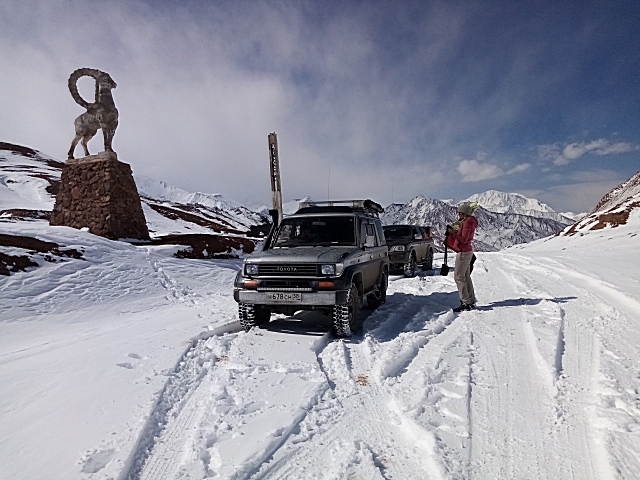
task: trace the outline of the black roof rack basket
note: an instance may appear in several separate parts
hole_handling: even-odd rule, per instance
[[[299,209],[297,213],[301,213],[315,211],[329,207],[335,211],[362,211],[377,216],[384,212],[384,208],[379,204],[369,199],[364,200],[342,200],[320,201],[305,201],[299,203]]]

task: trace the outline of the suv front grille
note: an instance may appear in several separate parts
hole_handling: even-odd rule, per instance
[[[318,267],[314,264],[285,264],[287,265],[279,264],[261,264],[259,267],[259,276],[313,276],[318,276]]]

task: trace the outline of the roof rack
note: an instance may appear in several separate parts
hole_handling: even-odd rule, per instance
[[[317,207],[317,208],[328,207],[337,207],[348,208],[352,210],[359,210],[378,215],[379,214],[384,212],[384,208],[379,204],[369,199],[364,200],[342,200],[320,201],[307,201],[299,202],[299,210]]]

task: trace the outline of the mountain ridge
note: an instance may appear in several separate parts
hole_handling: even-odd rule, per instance
[[[597,212],[608,209],[608,217],[624,215],[625,208],[630,211],[635,207],[634,201],[624,203],[624,199],[639,193],[640,179],[638,174],[606,194],[590,215],[577,222],[567,216],[556,212],[544,203],[517,193],[508,193],[492,190],[475,194],[464,200],[478,203],[480,207],[476,213],[479,225],[474,244],[477,251],[492,251],[562,233],[584,230]],[[257,241],[267,228],[270,220],[265,211],[256,211],[222,195],[197,192],[188,192],[163,181],[144,176],[134,176],[152,237],[187,234],[208,234],[253,237]],[[53,207],[64,163],[31,148],[0,141],[0,218],[19,220],[47,219]],[[424,195],[418,195],[406,203],[396,203],[388,205],[381,217],[384,224],[412,223],[431,226],[439,249],[447,225],[457,220],[456,201],[434,199]],[[297,199],[286,203],[286,215],[296,210]],[[598,217],[606,223],[605,217]]]
[[[525,243],[552,235],[561,231],[573,222],[565,217],[560,217],[563,221],[554,219],[552,210],[548,207],[537,216],[529,215],[519,212],[519,205],[504,205],[510,196],[517,195],[518,200],[527,198],[519,194],[506,194],[498,196],[491,194],[485,196],[478,194],[462,201],[474,201],[480,204],[474,215],[478,220],[478,226],[474,240],[474,250],[479,251],[496,251],[516,244]],[[446,226],[457,220],[457,206],[451,201],[443,201],[420,195],[415,197],[405,204],[393,204],[392,208],[386,209],[382,219],[384,224],[418,224],[431,226],[438,247],[441,248]],[[507,213],[491,211],[482,204],[487,198],[491,199],[489,207],[498,208],[495,198],[500,198],[502,203],[499,207]],[[532,201],[526,204],[545,205],[533,199],[527,199]],[[536,213],[535,209],[530,208],[525,211]]]

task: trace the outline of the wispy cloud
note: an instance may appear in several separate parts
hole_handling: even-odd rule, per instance
[[[523,164],[519,164],[512,168],[507,171],[508,176],[509,175],[513,175],[525,172],[529,170],[532,166],[530,163],[521,163]]]
[[[492,179],[504,175],[504,171],[499,166],[494,163],[478,159],[467,159],[459,162],[457,169],[461,176],[463,182],[475,182]]]
[[[538,146],[538,152],[539,158],[545,161],[550,161],[557,166],[564,166],[578,160],[585,155],[592,154],[602,156],[620,154],[629,152],[640,149],[640,146],[632,144],[628,142],[612,142],[601,137],[600,139],[578,143],[576,142],[564,144],[557,143]]]
[[[494,179],[505,176],[516,175],[528,171],[531,167],[531,163],[522,163],[510,168],[500,166],[497,162],[486,160],[486,153],[480,152],[476,159],[464,159],[460,161],[457,166],[457,170],[461,177],[463,182],[477,182]]]

